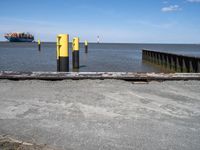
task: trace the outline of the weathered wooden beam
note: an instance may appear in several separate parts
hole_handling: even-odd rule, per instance
[[[20,72],[4,71],[0,71],[0,79],[17,80],[66,80],[70,79],[74,80],[93,79],[98,79],[102,80],[107,79],[114,79],[132,81],[157,81],[176,80],[200,80],[200,73],[171,73],[167,74],[163,73],[142,73],[122,72],[83,72],[77,73],[73,72],[65,73],[59,72],[61,73],[55,72]]]

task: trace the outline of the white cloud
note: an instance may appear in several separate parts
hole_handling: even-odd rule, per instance
[[[161,10],[163,12],[171,12],[180,11],[181,9],[179,5],[171,5],[167,7],[163,7]]]
[[[200,0],[187,0],[188,2],[195,3],[200,3]]]

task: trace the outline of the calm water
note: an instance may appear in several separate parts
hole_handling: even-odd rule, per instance
[[[141,49],[145,48],[154,50],[180,54],[195,56],[200,56],[200,45],[186,45],[164,44],[89,44],[89,53],[85,55],[83,45],[81,45],[80,54],[80,63],[81,67],[78,71],[85,72],[120,72],[162,72],[159,69],[151,65],[142,63],[142,54]],[[37,49],[37,43],[16,43],[0,42],[0,70],[15,71],[56,71],[56,43],[42,43],[42,49],[40,53]],[[70,65],[71,68],[71,57],[70,56]],[[71,55],[71,51],[70,49],[70,54]]]

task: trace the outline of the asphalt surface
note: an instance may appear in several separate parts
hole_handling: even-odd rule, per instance
[[[16,81],[0,80],[0,135],[5,135],[20,140],[32,143],[42,144],[46,144],[57,149],[76,150],[108,150],[112,149],[119,150],[185,150],[195,150],[200,149],[200,81],[173,81],[158,83],[160,82],[152,82],[148,84],[135,84],[130,82],[115,80],[107,80],[57,81]]]

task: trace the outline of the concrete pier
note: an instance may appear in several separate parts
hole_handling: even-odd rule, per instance
[[[193,73],[200,73],[200,58],[198,57],[193,57],[181,55],[167,53],[163,52],[159,52],[150,50],[142,50],[142,57],[143,61],[146,61],[159,66],[166,69],[167,70],[169,70],[173,72]]]
[[[30,150],[47,150],[46,146],[59,150],[108,150],[112,149],[117,150],[166,150],[170,149],[177,150],[200,150],[200,81],[177,81],[155,82],[135,84],[135,82],[129,82],[121,80],[80,80],[50,81],[44,81],[32,80],[20,81],[0,80],[0,135],[9,137],[21,141],[25,146],[35,144],[44,146],[36,146]],[[0,138],[0,149],[5,149],[4,147]]]

